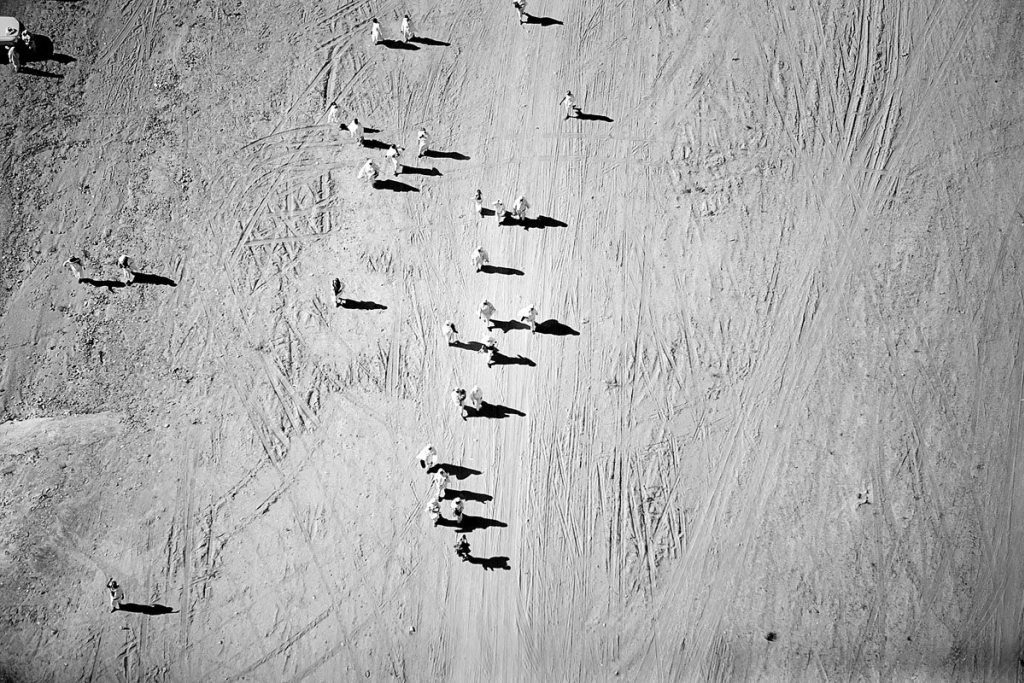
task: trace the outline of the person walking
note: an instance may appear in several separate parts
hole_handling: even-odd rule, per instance
[[[441,507],[438,499],[434,498],[427,504],[426,511],[434,526],[437,526],[441,516]]]
[[[482,389],[476,384],[469,393],[467,401],[469,405],[475,412],[479,412],[481,410],[483,403],[483,398]]]
[[[466,534],[464,533],[459,536],[457,542],[453,545],[457,556],[464,562],[469,561],[471,550],[470,543]]]
[[[458,331],[452,321],[447,320],[443,323],[442,330],[445,336],[448,346],[454,346],[458,341]]]
[[[83,263],[77,256],[71,256],[64,264],[68,265],[77,281],[80,283],[86,279]]]
[[[482,246],[478,246],[471,255],[471,261],[475,269],[475,272],[480,272],[485,264],[489,264],[489,256]]]
[[[488,329],[493,328],[492,317],[496,311],[496,308],[488,300],[484,299],[479,308],[478,315],[484,322]]]
[[[344,283],[338,278],[334,278],[332,281],[333,299],[336,307],[342,307],[346,305],[348,300],[342,296],[345,288]]]
[[[118,257],[117,264],[122,272],[122,280],[125,286],[129,286],[134,280],[134,273],[130,268],[130,260],[127,254],[123,254]]]
[[[437,454],[436,450],[432,444],[428,443],[417,455],[417,460],[419,461],[421,468],[428,470],[436,464],[437,458]]]
[[[449,482],[449,475],[445,469],[441,468],[433,476],[433,484],[435,488],[436,500],[443,500],[446,494]]]
[[[386,159],[392,164],[393,174],[394,176],[398,176],[402,170],[402,165],[399,161],[399,158],[404,150],[402,147],[392,144],[385,153]]]
[[[329,106],[326,113],[326,123],[333,126],[339,124],[339,108],[336,102],[332,102]]]
[[[475,208],[477,213],[479,217],[483,217],[484,213],[483,200],[481,189],[477,189],[474,196]]]
[[[452,400],[460,414],[463,421],[467,419],[468,414],[465,406],[466,392],[463,388],[457,388],[452,391],[451,396]]]
[[[124,599],[124,592],[115,579],[111,577],[106,584],[106,588],[108,589],[110,604],[110,612],[115,612],[121,608],[121,604]]]
[[[372,184],[375,183],[379,175],[379,171],[375,163],[369,158],[367,158],[357,177],[360,179],[365,179]]]
[[[518,14],[519,21],[521,25],[528,23],[529,17],[526,11],[526,0],[514,0],[512,3]]]
[[[421,128],[418,132],[417,136],[418,146],[418,153],[417,158],[422,158],[428,152],[430,139],[428,134],[425,128]]]
[[[464,501],[460,498],[455,498],[452,502],[452,511],[453,517],[458,524],[462,524],[464,517]]]
[[[348,125],[348,129],[353,140],[361,146],[364,146],[364,128],[357,118],[354,118],[352,122]]]
[[[415,36],[414,34],[411,20],[408,14],[404,14],[401,25],[401,32],[406,43],[411,42]]]
[[[532,334],[536,332],[536,319],[538,312],[534,305],[530,303],[530,305],[520,310],[518,314],[519,320],[528,324]]]
[[[372,44],[376,45],[381,43],[383,39],[381,26],[376,18],[372,18],[371,22],[371,38]]]
[[[506,208],[501,200],[496,200],[493,204],[497,223],[499,226],[503,224],[506,213]]]
[[[497,340],[494,334],[488,334],[481,342],[481,347],[480,352],[487,354],[488,358],[487,363],[487,367],[489,368],[496,364],[497,356],[499,352],[498,347]]]
[[[519,220],[525,220],[527,217],[527,212],[530,207],[524,195],[520,195],[513,204],[511,213],[513,217]]]
[[[579,108],[577,107],[575,99],[571,91],[568,91],[559,104],[565,106],[565,119],[578,117],[579,113]]]

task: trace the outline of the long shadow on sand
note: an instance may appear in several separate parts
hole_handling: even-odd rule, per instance
[[[461,341],[456,341],[449,346],[453,347],[476,352],[480,352],[484,348],[482,342],[472,341],[465,342]]]
[[[549,17],[541,17],[528,14],[526,16],[526,24],[534,24],[546,27],[554,25],[563,25],[562,21]]]
[[[349,299],[346,299],[341,302],[340,307],[352,310],[386,310],[388,306],[372,301],[365,301]]]
[[[433,176],[442,176],[443,174],[436,168],[417,167],[413,166],[403,165],[401,171],[402,174]]]
[[[155,616],[167,614],[178,613],[179,610],[160,604],[150,604],[120,603],[119,611],[138,613],[151,616]]]
[[[580,112],[575,118],[579,120],[586,121],[598,121],[610,123],[614,120],[604,115]]]
[[[470,160],[470,157],[461,153],[453,151],[449,151],[427,150],[422,156],[432,158],[441,158],[462,161],[466,161]]]
[[[527,230],[534,229],[542,229],[550,227],[567,227],[567,223],[548,216],[540,215],[534,218],[516,218],[508,214],[502,224],[509,225],[517,225],[522,227]]]
[[[519,354],[515,356],[509,356],[499,352],[492,355],[490,360],[492,365],[517,365],[529,367],[536,367],[536,363],[531,359]]]
[[[507,275],[520,276],[526,274],[522,271],[514,268],[499,266],[485,265],[481,267],[481,271],[487,274]]]
[[[492,501],[493,497],[490,495],[467,490],[447,489],[444,498],[450,500],[457,498],[460,498],[464,500],[485,503]]]
[[[412,44],[397,40],[384,39],[380,41],[380,45],[390,49],[405,50],[413,51],[421,49],[420,48]]]
[[[550,319],[536,324],[536,333],[557,336],[579,336],[579,332],[569,326],[554,319]]]
[[[431,474],[441,469],[443,469],[451,476],[459,480],[463,480],[470,476],[477,475],[481,475],[481,471],[451,463],[437,463],[426,471]]]
[[[410,42],[428,46],[450,46],[450,43],[427,37],[418,36],[411,38]]]
[[[490,571],[497,569],[505,570],[507,571],[511,569],[509,562],[509,557],[505,556],[496,556],[484,558],[469,555],[465,558],[468,563],[480,566],[485,570]]]
[[[132,284],[155,285],[176,287],[177,283],[173,279],[156,274],[132,271],[133,279]]]
[[[469,413],[469,417],[479,417],[491,419],[504,419],[512,415],[521,417],[525,417],[526,413],[506,406],[483,402],[480,410],[475,411],[467,407]]]
[[[419,189],[411,185],[402,182],[389,179],[381,179],[374,182],[375,189],[388,190],[395,192],[419,192]]]

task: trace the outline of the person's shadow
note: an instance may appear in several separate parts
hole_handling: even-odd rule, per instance
[[[494,519],[464,514],[461,523],[452,519],[450,526],[458,527],[463,532],[469,532],[478,529],[484,529],[494,527],[505,528],[509,525],[505,523]]]
[[[402,165],[401,170],[401,174],[432,176],[441,176],[442,174],[437,168],[433,167],[430,168],[405,165]]]
[[[529,326],[525,323],[515,320],[510,320],[504,321],[492,318],[491,321],[492,327],[506,333],[512,330],[529,329]]]
[[[389,179],[379,179],[374,182],[375,189],[388,190],[395,192],[419,192],[419,189],[411,185],[401,182]]]
[[[588,121],[598,121],[610,123],[614,120],[604,115],[597,114],[585,113],[581,111],[577,114],[575,118],[579,120]]]
[[[410,42],[430,46],[450,46],[450,43],[427,37],[418,36],[411,38]]]
[[[487,403],[483,401],[480,409],[474,411],[472,408],[466,407],[470,417],[480,417],[490,419],[504,419],[512,415],[521,417],[525,417],[525,413],[516,409],[507,406]]]
[[[508,275],[521,276],[525,274],[522,270],[508,267],[487,265],[482,265],[481,272],[488,274]]]
[[[131,271],[133,276],[132,284],[145,284],[165,286],[176,287],[177,283],[173,279],[163,276],[155,274],[141,272]]]
[[[510,570],[509,559],[507,556],[495,556],[486,558],[467,555],[466,561],[472,564],[480,566],[485,570],[490,571],[497,569],[505,570],[506,571]]]
[[[540,215],[533,218],[515,218],[510,216],[506,218],[506,222],[509,224],[522,226],[525,230],[536,229],[543,229],[549,227],[568,227],[567,223],[548,216]]]
[[[113,293],[113,289],[123,288],[127,286],[124,282],[113,280],[104,280],[89,278],[81,278],[78,283],[86,284],[98,288],[106,288]]]
[[[456,498],[460,498],[464,500],[485,503],[492,501],[494,498],[490,495],[467,490],[447,489],[446,490],[444,498],[448,500],[452,500]]]
[[[509,356],[498,352],[491,355],[491,363],[494,365],[519,365],[529,367],[536,367],[536,363],[531,359],[520,354],[513,356]]]
[[[459,152],[453,151],[449,151],[427,150],[422,156],[432,158],[441,158],[462,161],[466,161],[470,160],[470,157]]]
[[[151,616],[155,616],[167,614],[178,613],[179,610],[160,604],[149,604],[121,603],[119,607],[119,611],[138,613]]]
[[[365,301],[349,299],[345,299],[341,303],[339,307],[352,310],[386,310],[388,306],[372,301]]]
[[[413,44],[402,41],[389,39],[384,39],[379,42],[383,46],[390,49],[407,50],[413,51],[421,49]]]
[[[427,473],[431,474],[441,469],[445,470],[447,474],[459,480],[463,480],[472,475],[481,475],[481,471],[451,463],[438,463],[427,469]]]
[[[526,16],[526,24],[534,24],[546,27],[554,25],[563,25],[562,21],[549,17],[543,17],[531,15],[527,13]]]

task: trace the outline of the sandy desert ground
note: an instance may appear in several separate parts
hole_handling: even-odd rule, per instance
[[[529,1],[534,21],[521,27],[509,2],[242,0],[13,0],[0,5],[53,44],[53,56],[16,75],[0,66],[0,350],[0,681],[103,681],[1022,680],[1024,669],[1024,483],[1014,471],[1024,455],[1024,193],[1024,6],[1017,0]],[[429,441],[453,470],[471,522],[472,562],[456,558],[454,521],[434,528],[424,511],[432,488],[414,456]],[[500,324],[501,364],[489,369],[482,354],[445,345],[440,327],[450,317],[470,341],[483,335],[475,306],[487,296],[504,322],[532,301],[540,311],[538,334]],[[354,177],[363,159],[391,142],[406,146],[407,172],[376,191]],[[471,195],[480,187],[487,202],[526,193],[536,218],[533,230],[476,217]],[[77,253],[95,280],[116,282],[121,252],[144,274],[130,287],[80,285],[63,262]],[[452,387],[480,385],[490,408],[464,422],[448,397]],[[412,14],[420,42],[370,45],[371,16],[395,39],[402,13]],[[371,129],[365,150],[324,117],[330,102]],[[110,614],[104,583],[119,579],[130,609]],[[557,101],[572,88],[587,117],[564,121]],[[438,153],[419,161],[410,152],[423,125]],[[473,273],[468,255],[479,244],[489,251],[493,272]],[[337,276],[357,305],[335,308],[329,284]]]

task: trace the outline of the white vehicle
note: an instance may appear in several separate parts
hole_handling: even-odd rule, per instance
[[[13,17],[0,16],[0,49],[6,52],[7,58],[12,70],[16,73],[20,70],[23,59],[28,57],[33,47],[31,36],[19,20]]]

